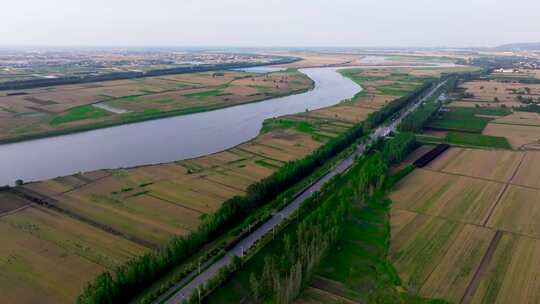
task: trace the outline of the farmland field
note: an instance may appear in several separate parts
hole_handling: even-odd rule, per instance
[[[478,108],[456,107],[450,107],[443,112],[442,117],[435,118],[429,123],[428,127],[434,129],[441,130],[462,131],[467,132],[480,133],[486,126],[490,120],[509,114],[510,114],[510,110],[502,108],[496,108],[492,109],[488,108]]]
[[[540,188],[540,170],[535,166],[540,163],[540,152],[536,152],[530,151],[525,154],[521,167],[512,180],[512,183],[518,185],[535,188]]]
[[[540,191],[534,163],[540,153],[531,151],[521,152],[451,148],[440,156],[424,169],[416,169],[394,186],[390,196],[393,202],[391,216],[391,244],[390,257],[406,288],[422,296],[442,298],[453,303],[536,303],[539,297],[537,275],[539,259],[540,217]]]
[[[2,217],[0,221],[0,236],[2,244],[0,248],[0,269],[0,288],[1,302],[10,303],[63,303],[71,302],[79,293],[85,281],[89,280],[99,273],[144,252],[145,248],[124,239],[112,235],[52,211],[38,207],[31,207],[17,213]]]
[[[513,125],[505,124],[491,123],[484,129],[483,133],[484,135],[505,137],[513,148],[516,149],[522,148],[538,149],[540,142],[540,128],[537,126]]]
[[[442,172],[474,177],[502,182],[508,181],[517,168],[521,159],[524,154],[519,152],[504,151],[498,150],[484,150],[456,148],[451,148],[429,164],[429,167]]]
[[[467,133],[453,132],[449,132],[446,138],[446,142],[453,144],[471,146],[484,147],[488,147],[502,149],[511,149],[510,145],[505,137],[493,136],[484,135]]]
[[[540,263],[540,240],[511,234],[504,234],[502,237],[491,261],[487,266],[484,277],[480,280],[478,288],[470,303],[536,303],[540,297],[540,281],[537,279],[538,275],[538,266]]]
[[[540,136],[538,136],[538,127],[540,127],[540,116],[531,109],[526,107],[540,98],[540,84],[532,83],[521,83],[514,79],[501,78],[496,72],[486,76],[489,80],[473,80],[461,84],[456,94],[447,105],[442,108],[441,112],[432,118],[427,127],[431,129],[454,132],[438,138],[432,137],[422,137],[423,142],[445,142],[456,145],[521,150],[540,150]],[[464,133],[477,133],[482,135],[472,135]]]
[[[434,217],[425,216],[419,214],[399,232],[392,237],[390,259],[397,270],[405,286],[412,292],[417,292],[423,296],[443,298],[454,303],[459,301],[482,258],[483,253],[487,248],[494,232],[488,229],[466,224],[448,221]]]
[[[511,185],[504,194],[495,208],[487,226],[492,228],[516,233],[535,238],[540,238],[540,203],[540,190]]]
[[[364,90],[358,94],[354,99],[364,101],[365,104],[374,103],[386,103],[391,96],[400,97],[405,95],[421,85],[425,80],[433,79],[433,76],[428,76],[424,75],[420,76],[414,76],[411,74],[412,70],[404,69],[346,69],[338,71],[343,75],[350,78],[354,81],[362,86]],[[374,99],[376,95],[378,98]]]
[[[464,99],[457,101],[457,105],[462,106],[476,107],[477,104],[482,107],[491,108],[498,108],[502,106],[509,107],[522,105],[522,100],[530,98],[537,99],[540,94],[540,84],[526,84],[514,82],[505,82],[497,80],[477,80],[464,83],[462,86],[466,94]]]
[[[493,120],[492,123],[504,124],[515,125],[536,126],[540,126],[540,113],[514,111],[512,114]]]
[[[8,192],[0,192],[0,215],[4,213],[10,212],[29,205],[29,202],[20,198],[20,197]]]
[[[403,210],[412,211],[435,216],[439,216],[459,221],[480,224],[484,221],[487,216],[491,206],[504,186],[502,184],[472,178],[434,172],[427,170],[417,169],[410,174],[406,179],[396,185],[390,197],[392,199],[394,207]]]

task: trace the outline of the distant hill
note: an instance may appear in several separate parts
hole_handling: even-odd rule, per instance
[[[540,42],[536,42],[538,43],[516,43],[501,45],[496,47],[495,49],[503,51],[509,51],[530,50],[540,50]]]

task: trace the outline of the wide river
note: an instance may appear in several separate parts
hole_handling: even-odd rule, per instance
[[[258,134],[264,120],[268,118],[322,108],[336,104],[345,99],[350,98],[362,88],[337,72],[337,68],[309,68],[300,70],[315,82],[315,88],[305,93],[284,97],[207,112],[124,125],[91,131],[16,143],[0,145],[0,185],[13,184],[15,180],[34,181],[68,175],[76,173],[107,168],[118,168],[160,163],[197,157],[224,150],[254,138]]]

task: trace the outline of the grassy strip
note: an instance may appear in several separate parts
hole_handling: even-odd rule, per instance
[[[447,143],[446,138],[433,136],[426,135],[420,134],[416,134],[417,141],[421,143],[432,143],[436,144],[443,143]]]
[[[224,90],[229,86],[229,84],[225,84],[225,85],[220,86],[213,89],[199,92],[191,93],[183,95],[183,96],[191,98],[203,98],[208,97],[221,96],[224,94]]]
[[[81,106],[74,107],[69,109],[66,114],[62,115],[55,116],[50,120],[49,124],[54,126],[66,123],[87,119],[96,119],[108,116],[110,116],[110,113],[102,109],[95,107],[92,105],[85,105]]]
[[[304,133],[312,134],[315,130],[315,125],[313,122],[301,121],[291,119],[283,118],[271,118],[273,119],[268,119],[263,122],[263,126],[261,132],[266,133],[271,131],[277,128],[282,129],[293,128],[298,131]]]
[[[503,149],[512,149],[506,138],[502,137],[482,135],[478,134],[464,133],[449,132],[446,138],[446,141],[451,144],[468,145],[472,146],[487,147]]]
[[[435,144],[446,143],[456,145],[461,145],[471,147],[489,148],[508,149],[512,149],[506,138],[502,137],[484,135],[471,133],[449,132],[446,137],[440,137],[418,134],[416,136],[417,140],[421,143],[431,144]]]

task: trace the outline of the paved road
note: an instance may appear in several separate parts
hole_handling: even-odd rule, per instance
[[[248,235],[222,257],[199,274],[194,277],[190,282],[175,293],[164,302],[168,304],[180,303],[216,274],[222,268],[230,264],[234,256],[243,256],[244,252],[250,248],[255,242],[271,231],[285,219],[292,215],[300,206],[306,200],[315,192],[321,189],[324,184],[334,176],[347,170],[353,163],[356,156],[363,154],[367,146],[384,137],[396,130],[397,126],[406,115],[413,111],[422,103],[432,96],[446,81],[440,83],[425,96],[409,106],[406,110],[402,111],[398,118],[388,124],[379,127],[373,131],[366,142],[359,145],[353,154],[341,161],[318,180],[304,190],[287,206],[278,213],[277,213],[261,226]],[[159,298],[155,303],[161,303],[164,298]],[[182,286],[185,281],[177,283],[178,286]]]

